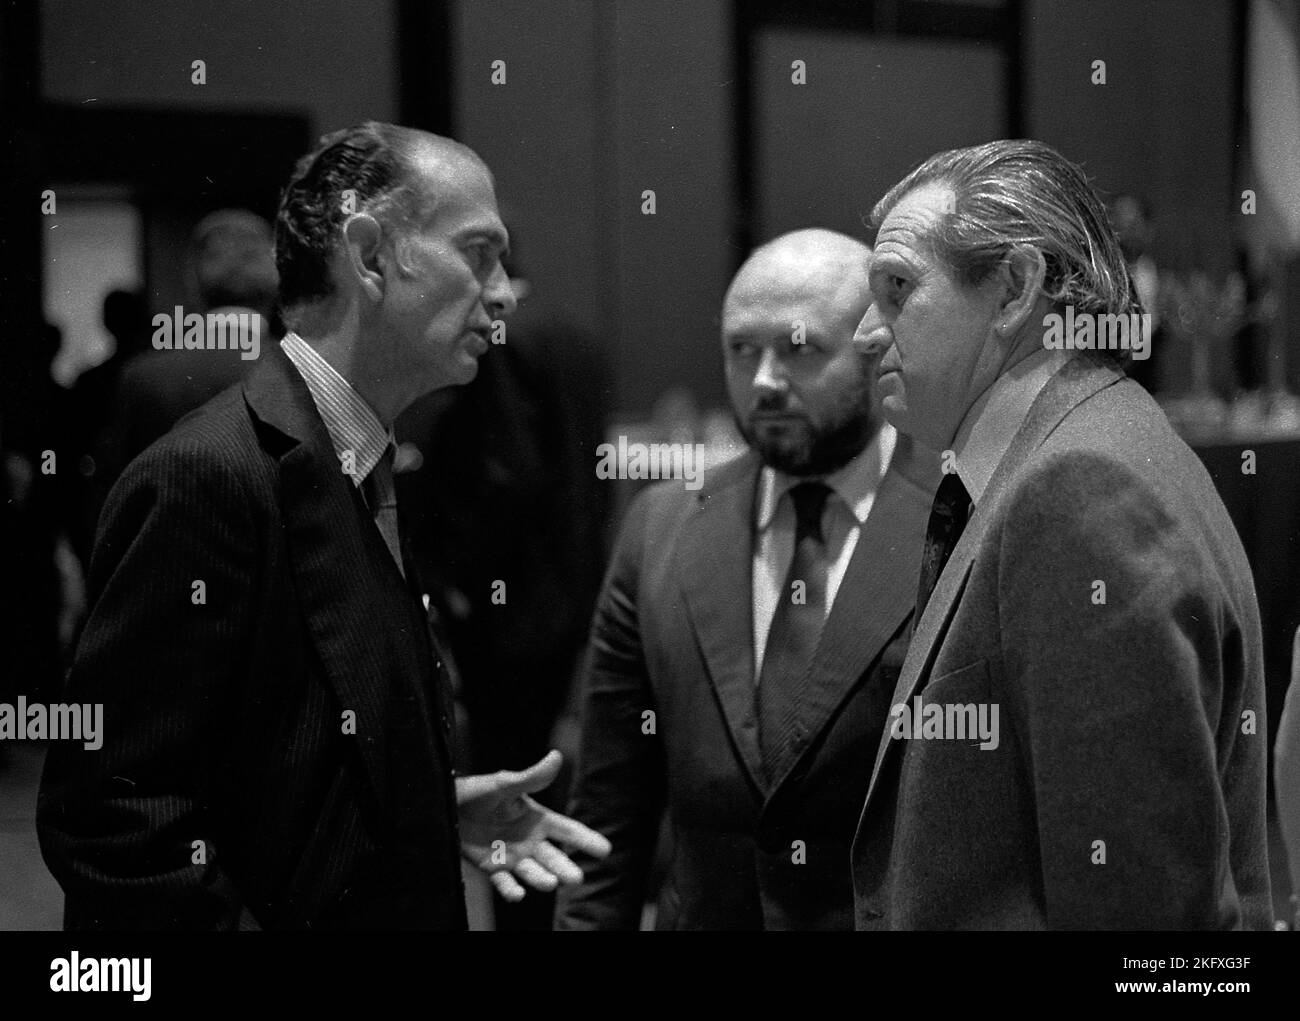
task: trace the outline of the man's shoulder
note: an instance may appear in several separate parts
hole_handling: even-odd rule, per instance
[[[621,563],[667,561],[692,522],[700,521],[700,515],[707,515],[705,529],[701,534],[706,542],[741,541],[741,530],[751,506],[758,467],[756,458],[750,453],[705,470],[699,487],[689,489],[685,479],[664,480],[642,488],[631,500],[621,522],[615,557]],[[729,534],[732,521],[736,523],[735,534]]]
[[[1102,390],[1072,409],[1026,462],[1027,475],[1042,470],[1044,465],[1068,462],[1079,471],[1097,473],[1125,473],[1144,488],[1166,494],[1191,491],[1217,499],[1212,483],[1198,456],[1178,434],[1156,401],[1135,381],[1124,379]]]
[[[732,501],[751,498],[758,469],[758,462],[751,453],[742,455],[702,471],[697,485],[682,479],[667,479],[650,484],[638,492],[630,504],[628,516],[632,517],[634,513],[658,524],[679,523],[699,509],[710,507],[715,500]]]
[[[1042,528],[1045,535],[1059,535],[1064,528],[1115,535],[1117,530],[1139,534],[1159,534],[1202,556],[1208,549],[1232,549],[1232,556],[1244,562],[1235,529],[1214,484],[1200,458],[1176,432],[1161,409],[1144,389],[1130,380],[1121,380],[1073,408],[1006,481],[997,511],[1015,520],[1020,535]]]
[[[233,477],[246,473],[263,458],[241,389],[236,387],[226,391],[184,417],[169,431],[149,445],[125,470],[119,484],[129,487],[149,480],[174,482]]]
[[[255,363],[245,360],[237,347],[225,350],[150,351],[136,357],[124,369],[122,379],[123,390],[137,399],[141,397],[165,404],[185,401],[195,392],[216,393],[239,382]]]

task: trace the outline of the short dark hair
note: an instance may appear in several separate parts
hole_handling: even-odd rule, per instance
[[[972,286],[986,279],[1016,245],[1030,245],[1042,252],[1047,267],[1042,290],[1053,303],[1073,305],[1078,312],[1126,314],[1141,311],[1120,245],[1105,208],[1082,169],[1042,142],[1031,140],[1002,140],[934,154],[889,190],[873,209],[871,223],[877,230],[892,208],[906,195],[924,184],[940,183],[953,189],[954,208],[937,219],[925,240],[962,285]],[[1131,351],[1106,351],[1121,367],[1131,359]]]
[[[393,124],[371,121],[322,136],[316,149],[300,159],[281,195],[275,223],[275,255],[279,278],[280,306],[286,310],[300,303],[329,295],[333,291],[328,265],[341,228],[349,213],[344,211],[347,190],[353,192],[350,212],[369,212],[379,217],[395,210],[404,217],[412,212],[411,196],[407,189],[415,149],[426,136],[423,132]]]

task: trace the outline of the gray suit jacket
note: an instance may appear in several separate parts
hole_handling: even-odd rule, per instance
[[[698,493],[669,482],[644,490],[630,508],[596,611],[584,678],[583,733],[571,813],[610,838],[614,850],[605,861],[582,860],[586,881],[561,893],[557,926],[562,929],[629,929],[638,925],[662,814],[668,812],[674,850],[660,899],[656,925],[662,929],[852,929],[854,905],[847,858],[871,763],[907,646],[926,516],[938,478],[937,463],[913,456],[911,442],[902,436],[862,531],[808,671],[800,752],[770,787],[765,779],[755,718],[752,607],[753,506],[760,465],[752,454],[710,472]],[[653,735],[644,725],[646,711],[656,714]]]
[[[1264,928],[1272,925],[1265,822],[1266,729],[1260,622],[1251,573],[1239,540],[1207,473],[1144,389],[1091,356],[1078,356],[1048,382],[991,479],[918,624],[892,703],[998,706],[999,743],[988,751],[971,741],[883,737],[852,853],[857,920],[859,928]]]

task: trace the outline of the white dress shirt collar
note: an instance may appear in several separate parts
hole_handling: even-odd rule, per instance
[[[953,445],[957,472],[973,503],[978,504],[1000,462],[1007,452],[1015,435],[1026,419],[1031,406],[1047,382],[1075,353],[1071,351],[1044,349],[1033,353],[996,380],[970,408],[958,429]]]
[[[336,454],[356,487],[360,486],[394,440],[393,431],[383,426],[377,414],[344,377],[313,347],[292,331],[281,340],[281,347],[303,378],[326,427]]]
[[[888,468],[896,441],[896,432],[893,426],[883,422],[875,436],[854,459],[836,471],[820,478],[838,495],[860,524],[865,523],[880,483]],[[761,533],[771,526],[779,505],[780,497],[793,486],[812,479],[787,475],[770,467],[764,467],[760,481],[756,521],[757,530]]]

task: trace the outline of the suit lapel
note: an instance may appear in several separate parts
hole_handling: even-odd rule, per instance
[[[416,644],[398,638],[418,627],[418,617],[378,530],[368,525],[350,479],[343,474],[327,432],[304,381],[277,345],[271,345],[244,385],[245,398],[265,448],[279,460],[281,510],[296,587],[322,668],[343,709],[356,713],[356,743],[365,769],[383,805],[387,803],[389,791],[387,760],[388,718],[393,670],[417,678],[421,673]],[[370,583],[377,556],[392,567],[379,584]]]
[[[929,680],[931,669],[958,604],[996,506],[1019,469],[1074,407],[1124,376],[1096,357],[1082,354],[1070,359],[1047,383],[1037,397],[998,466],[941,575],[918,623],[890,705],[906,705]],[[891,739],[888,725],[878,750],[866,801],[869,807],[884,764],[894,746],[900,743]]]
[[[742,763],[757,791],[766,787],[758,736],[755,700],[752,611],[753,502],[759,471],[758,459],[750,453],[722,469],[700,492],[696,506],[685,523],[677,553],[677,572],[695,633],[725,720]]]
[[[914,608],[917,578],[928,513],[939,478],[936,459],[917,455],[913,441],[899,434],[891,461],[866,522],[863,526],[807,674],[801,681],[809,736],[819,733]],[[783,777],[790,775],[802,756],[794,758]],[[804,749],[806,755],[816,742],[810,740]]]

